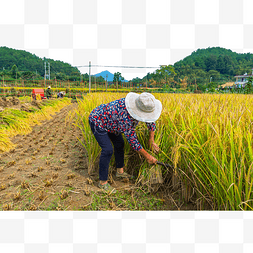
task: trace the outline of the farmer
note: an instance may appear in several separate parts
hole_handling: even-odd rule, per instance
[[[159,152],[159,147],[154,141],[154,132],[156,128],[155,122],[160,116],[162,109],[162,105],[160,101],[155,99],[153,95],[145,92],[140,94],[141,95],[131,92],[127,94],[126,98],[122,98],[111,102],[107,104],[102,104],[94,109],[89,116],[89,123],[92,131],[98,143],[102,149],[99,164],[99,182],[98,186],[108,192],[114,192],[115,190],[107,181],[109,164],[113,151],[112,143],[113,145],[117,171],[116,174],[116,178],[128,178],[132,177],[123,170],[124,164],[124,141],[121,133],[124,133],[127,140],[133,149],[145,157],[149,164],[156,164],[157,159],[155,158],[143,149],[138,140],[135,132],[135,128],[139,121],[145,122],[149,130],[149,145],[155,152]]]
[[[46,88],[46,95],[47,99],[51,98],[52,96],[51,90],[51,86],[48,86],[47,90]]]
[[[57,98],[63,98],[63,92],[60,91],[57,95]]]

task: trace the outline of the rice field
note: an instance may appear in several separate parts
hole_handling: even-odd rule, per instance
[[[71,99],[66,98],[59,100],[50,100],[43,103],[37,103],[33,106],[27,103],[30,99],[29,97],[25,97],[20,101],[25,102],[24,106],[25,110],[20,110],[20,108],[7,108],[0,112],[0,153],[8,151],[15,147],[13,143],[12,143],[10,138],[15,136],[19,134],[21,135],[25,135],[31,132],[34,125],[42,123],[41,121],[50,119],[52,115],[61,110],[62,108],[71,103]]]
[[[154,140],[159,144],[161,150],[159,154],[155,155],[159,161],[170,164],[174,167],[171,177],[163,182],[163,187],[167,187],[174,191],[179,191],[184,200],[194,202],[200,210],[208,209],[217,210],[253,210],[253,194],[252,190],[253,180],[253,145],[252,141],[253,127],[253,95],[238,95],[230,94],[226,95],[196,94],[153,94],[163,103],[163,111],[157,122],[157,128]],[[91,110],[102,103],[106,103],[125,96],[127,94],[108,93],[104,94],[89,94],[79,101],[79,106],[75,112],[76,118],[76,125],[82,130],[82,136],[79,140],[85,148],[89,159],[89,173],[93,170],[99,155],[100,149],[91,132],[88,121],[88,117]],[[130,146],[125,144],[126,166],[128,170],[132,169],[138,174],[137,183],[144,178],[148,183],[150,166],[145,162],[140,162],[131,152]],[[140,123],[136,130],[140,142],[147,150],[148,132],[145,124]],[[164,178],[169,173],[163,169]]]

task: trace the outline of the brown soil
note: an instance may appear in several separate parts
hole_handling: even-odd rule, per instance
[[[78,140],[81,136],[81,132],[71,124],[65,124],[65,118],[69,112],[75,108],[76,104],[71,104],[53,116],[51,120],[45,121],[40,125],[35,126],[30,134],[23,136],[16,136],[12,141],[16,144],[16,148],[0,155],[0,209],[7,210],[86,210],[93,201],[94,194],[100,194],[101,190],[96,186],[98,181],[98,173],[92,176],[88,176],[87,171],[87,159],[84,149]],[[188,209],[195,209],[193,205],[183,205],[167,196],[161,195],[165,202],[164,210]],[[110,177],[112,185],[120,191],[125,193],[129,192],[133,197],[134,184],[129,182],[115,181]],[[117,210],[125,210],[116,206],[112,203],[112,209]]]
[[[20,210],[45,209],[45,208],[74,210],[84,207],[91,201],[91,192],[101,191],[94,185],[96,179],[93,177],[88,177],[87,170],[87,161],[84,150],[77,138],[82,136],[80,131],[71,124],[65,125],[65,118],[67,114],[75,105],[71,104],[63,109],[50,120],[34,127],[32,132],[25,136],[16,136],[12,141],[18,146],[9,152],[2,153],[0,157],[0,204],[4,208],[12,210]],[[120,182],[116,182],[118,188],[126,185]]]
[[[30,102],[20,102],[20,100],[16,97],[7,97],[9,98],[4,97],[0,97],[0,112],[2,111],[6,108],[10,108],[17,109],[25,111],[30,112],[32,108],[38,109],[39,107],[40,109],[41,104],[47,101],[40,101],[34,100]]]

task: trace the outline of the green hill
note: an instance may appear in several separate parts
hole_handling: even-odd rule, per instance
[[[44,59],[38,57],[34,54],[32,54],[23,50],[19,50],[13,49],[6,47],[0,47],[0,71],[5,70],[6,72],[11,71],[13,66],[16,65],[20,76],[24,72],[30,72],[37,73],[37,76],[44,77],[45,68],[44,67]],[[67,63],[61,61],[57,61],[50,59],[45,59],[46,61],[50,63],[51,76],[52,78],[56,75],[57,79],[62,79],[67,76],[69,77],[73,76],[80,77],[80,72],[78,68],[74,67]],[[7,74],[9,73],[4,73]]]
[[[183,59],[177,62],[173,65],[163,66],[151,73],[149,73],[144,77],[142,79],[138,78],[133,79],[132,82],[137,84],[140,83],[146,83],[147,80],[151,85],[155,84],[164,89],[169,91],[172,88],[182,88],[183,90],[194,91],[197,89],[205,92],[207,90],[214,90],[226,82],[235,82],[235,75],[251,74],[253,66],[253,54],[249,53],[236,53],[231,50],[219,47],[210,47],[205,49],[198,49]]]
[[[233,77],[236,75],[247,73],[251,73],[251,68],[253,68],[253,54],[249,53],[240,54],[224,48],[218,47],[211,47],[213,48],[200,49],[196,50],[190,55],[179,61],[174,64],[175,70],[183,75],[183,69],[188,68],[202,70],[207,72],[211,70],[220,72],[218,73],[227,77]]]

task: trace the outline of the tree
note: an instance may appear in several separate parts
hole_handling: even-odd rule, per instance
[[[18,69],[16,65],[15,64],[12,66],[11,73],[12,77],[14,78],[18,77],[17,76]]]
[[[215,80],[213,79],[218,80],[220,76],[220,73],[217,71],[215,70],[211,70],[208,72],[209,80],[211,79],[213,81]]]
[[[96,76],[96,82],[99,83],[104,83],[105,81],[105,80],[102,76],[98,76],[97,78]]]
[[[217,58],[218,57],[214,55],[210,55],[208,58],[207,57],[205,61],[206,69],[207,71],[214,70],[216,70]]]
[[[153,78],[149,80],[151,85],[151,87],[156,87],[156,82]]]
[[[161,64],[160,69],[157,70],[157,74],[160,75],[160,81],[163,81],[165,85],[166,88],[167,85],[169,80],[170,82],[176,74],[176,73],[173,66],[171,65],[162,65]]]
[[[67,80],[67,78],[66,74],[59,72],[55,74],[57,75],[55,76],[57,80],[62,80],[63,81]]]
[[[22,80],[23,79],[27,79],[25,80],[32,79],[35,77],[36,77],[36,73],[35,73],[31,71],[25,71],[21,73]]]
[[[187,87],[187,79],[189,78],[185,77],[182,79],[180,79],[180,84],[179,84],[181,88],[185,90]]]
[[[202,69],[206,69],[206,66],[204,61],[203,58],[198,57],[195,62],[195,66],[201,68]]]
[[[133,86],[137,86],[138,85],[143,81],[139,78],[137,77],[132,79]]]
[[[222,74],[225,74],[226,70],[225,69],[225,62],[224,64],[223,56],[220,55],[218,58],[217,63],[216,69]]]
[[[249,77],[248,79],[248,83],[247,81],[245,88],[245,93],[249,94],[250,93],[252,92],[253,78],[253,77]]]
[[[121,74],[120,72],[115,72],[117,73],[114,73],[113,83],[117,83],[115,82],[122,83],[120,82],[124,80],[124,79]]]

